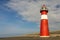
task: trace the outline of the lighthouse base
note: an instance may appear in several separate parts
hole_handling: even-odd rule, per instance
[[[39,36],[42,37],[51,37],[49,36]]]

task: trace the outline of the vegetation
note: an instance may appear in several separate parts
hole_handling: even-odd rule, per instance
[[[16,37],[12,37],[4,38],[0,38],[0,40],[60,40],[60,36],[52,36],[47,38],[43,38],[39,37],[38,33],[33,33],[35,34],[29,34],[24,36]],[[56,32],[52,32],[49,34],[54,34],[55,35],[60,34],[60,31],[54,31]],[[38,36],[35,36],[36,35]]]
[[[1,40],[60,40],[60,37],[52,37],[46,38],[34,37],[14,37],[12,38],[4,38],[0,39]]]
[[[49,32],[52,34],[60,34],[60,31],[51,31],[53,32]]]

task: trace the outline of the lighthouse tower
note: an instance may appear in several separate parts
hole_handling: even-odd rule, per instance
[[[41,19],[40,28],[40,37],[49,37],[49,33],[48,24],[48,17],[47,16],[48,10],[45,5],[43,5],[40,11],[41,15]]]

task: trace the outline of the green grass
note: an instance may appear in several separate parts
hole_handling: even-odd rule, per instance
[[[1,40],[59,40],[60,38],[60,37],[52,37],[46,38],[34,37],[13,37],[9,38],[4,38],[0,39]]]
[[[37,37],[33,36],[29,37],[30,36],[21,36],[19,37],[10,37],[4,38],[0,38],[0,40],[60,40],[60,36],[52,37],[45,38],[41,38],[38,36]],[[50,32],[50,34],[60,34],[60,31],[53,31],[55,32]],[[40,35],[38,33],[34,34],[35,33],[31,34],[27,34],[29,35]]]

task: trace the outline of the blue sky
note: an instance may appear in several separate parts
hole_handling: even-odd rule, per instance
[[[0,37],[4,37],[13,36],[19,35],[32,33],[39,32],[40,20],[40,15],[41,17],[40,13],[40,9],[42,5],[42,4],[46,4],[47,8],[48,6],[49,11],[48,15],[49,23],[49,27],[50,31],[53,30],[51,31],[58,30],[60,29],[60,17],[59,19],[60,15],[60,4],[59,0],[53,1],[55,0],[0,0]]]
[[[20,34],[18,35],[25,34],[30,32],[34,32],[38,31],[40,29],[37,27],[36,28],[37,24],[34,22],[29,22],[25,20],[22,20],[22,16],[16,13],[18,12],[13,9],[5,5],[6,4],[10,1],[6,0],[0,0],[0,4],[1,2],[0,7],[0,37],[11,36],[15,36],[17,33],[17,35]],[[34,30],[35,30],[36,31],[34,31]],[[37,30],[37,29],[38,29],[38,30]]]

